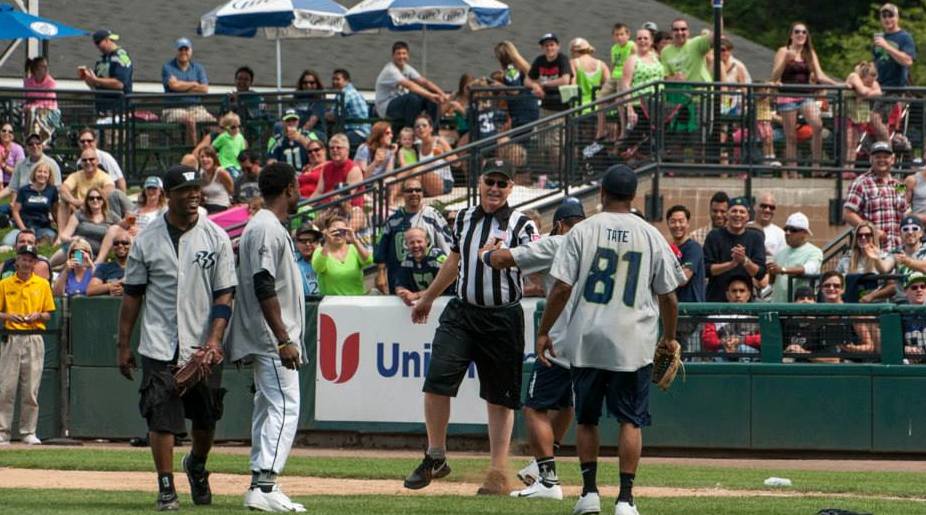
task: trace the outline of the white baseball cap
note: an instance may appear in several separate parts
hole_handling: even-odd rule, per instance
[[[790,215],[786,220],[785,227],[791,227],[797,229],[805,230],[810,235],[814,235],[810,229],[810,225],[808,217],[804,214],[800,212],[795,212]]]

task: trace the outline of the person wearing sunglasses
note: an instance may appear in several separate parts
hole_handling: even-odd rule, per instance
[[[316,92],[325,89],[319,74],[313,70],[304,70],[298,79],[294,96],[297,102],[295,108],[300,120],[300,129],[306,133],[315,133],[322,141],[327,139],[326,131],[325,110],[326,105],[324,94]]]
[[[21,161],[25,159],[25,152],[22,146],[14,141],[15,137],[13,125],[8,122],[4,122],[0,127],[0,171],[2,171],[2,178],[3,184],[8,184],[16,165]]]
[[[223,169],[228,170],[232,168],[237,169],[238,163],[238,155],[248,147],[247,142],[242,132],[241,121],[239,116],[232,112],[224,114],[220,120],[220,126],[224,131],[214,139],[211,144],[218,154],[219,164]]]
[[[99,158],[96,150],[92,148],[87,148],[82,151],[80,156],[81,170],[70,174],[61,185],[59,193],[62,201],[59,205],[59,220],[67,220],[70,214],[80,209],[84,204],[84,200],[91,188],[99,189],[107,199],[115,189],[115,184],[111,177],[99,167]]]
[[[889,298],[896,303],[904,303],[904,279],[915,273],[919,272],[926,273],[926,248],[923,244],[924,228],[922,221],[916,215],[906,215],[901,222],[901,234],[903,245],[893,249],[882,259],[880,270],[885,270],[894,275],[900,276],[900,280],[890,279],[876,294],[876,298]]]
[[[133,75],[134,69],[132,60],[127,51],[116,43],[121,37],[108,29],[100,29],[93,33],[92,38],[94,44],[100,52],[100,57],[92,69],[85,66],[78,66],[78,75],[91,89],[102,92],[96,97],[96,112],[101,113],[114,109],[121,101],[121,97],[115,93],[130,94],[133,90]]]
[[[918,314],[905,313],[901,317],[901,321],[904,338],[904,347],[905,363],[923,363],[926,352],[926,317]],[[919,272],[915,272],[905,279],[904,302],[910,305],[921,306],[926,304],[926,274]]]
[[[54,296],[66,296],[87,295],[87,289],[92,278],[94,268],[93,261],[93,253],[90,243],[80,236],[75,236],[70,241],[67,247],[65,266],[55,280],[53,287]]]
[[[60,245],[68,243],[77,236],[88,242],[94,255],[99,254],[102,242],[111,226],[119,224],[121,219],[109,210],[109,204],[107,198],[99,188],[93,187],[87,192],[81,207],[67,218],[64,226],[60,231],[54,245]],[[64,263],[68,256],[60,248],[51,258],[52,265],[56,267]]]
[[[0,199],[11,196],[15,197],[18,190],[30,183],[33,169],[39,162],[46,162],[51,169],[54,184],[61,184],[61,172],[58,163],[48,155],[44,154],[44,146],[41,135],[33,133],[26,137],[25,142],[26,158],[19,161],[14,168],[11,176],[5,187],[0,192]],[[0,207],[0,213],[10,214],[9,207]]]
[[[324,138],[320,137],[313,131],[300,128],[300,117],[296,109],[286,109],[281,119],[282,125],[279,133],[274,134],[268,143],[268,154],[270,159],[288,164],[298,171],[303,170],[304,166],[309,163],[307,148],[314,142],[324,143]]]
[[[800,212],[795,212],[788,217],[784,228],[786,244],[774,257],[774,261],[768,263],[767,268],[773,288],[771,303],[789,303],[789,278],[818,274],[822,265],[823,255],[822,250],[808,241],[809,236],[813,236],[807,216]],[[808,284],[806,281],[793,281],[794,288]]]
[[[407,255],[407,246],[404,240],[404,232],[413,227],[424,229],[431,247],[438,248],[447,256],[451,249],[452,236],[448,224],[436,209],[423,203],[423,190],[422,183],[417,177],[405,180],[402,187],[403,206],[398,208],[386,221],[379,241],[374,250],[374,261],[379,268],[375,283],[376,287],[384,294],[394,294],[400,268]]]
[[[114,182],[116,189],[125,192],[127,187],[122,168],[112,154],[99,148],[96,135],[96,131],[91,128],[87,127],[80,130],[78,137],[78,144],[81,151],[88,149],[96,150],[99,168],[108,173]],[[82,169],[82,163],[79,158],[77,163],[78,170]]]
[[[109,261],[96,266],[87,289],[87,296],[121,296],[123,292],[123,280],[128,257],[132,243],[132,237],[130,233],[119,226],[115,226],[112,248],[113,259]]]
[[[897,6],[891,3],[884,3],[879,10],[879,18],[883,32],[874,34],[873,40],[872,55],[877,67],[879,80],[883,87],[906,87],[909,83],[910,69],[917,56],[916,45],[914,39],[911,34],[901,28],[899,10]]]

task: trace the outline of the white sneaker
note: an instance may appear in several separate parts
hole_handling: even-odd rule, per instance
[[[532,459],[529,464],[518,472],[517,476],[525,485],[529,486],[535,483],[540,477],[539,467],[535,459]]]
[[[562,500],[563,496],[562,487],[558,484],[554,484],[550,486],[546,486],[542,481],[538,480],[531,485],[524,489],[516,491],[512,491],[510,494],[511,497],[526,498],[540,498]]]
[[[640,515],[635,505],[623,501],[621,502],[617,502],[615,508],[615,515]]]
[[[600,497],[597,492],[590,492],[581,496],[580,496],[574,508],[573,515],[592,514],[601,513]]]
[[[246,492],[244,502],[244,507],[254,510],[268,512],[306,512],[305,507],[301,504],[292,501],[279,489],[278,485],[275,484],[271,492],[265,493],[258,488],[251,488]]]
[[[39,445],[43,442],[39,439],[33,434],[29,434],[21,437],[21,442],[28,445]]]

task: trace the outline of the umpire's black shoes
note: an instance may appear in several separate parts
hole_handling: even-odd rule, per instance
[[[158,496],[156,506],[156,511],[179,511],[180,507],[179,499],[175,492],[161,492]]]
[[[404,485],[406,488],[415,490],[423,488],[429,485],[432,479],[439,479],[447,476],[452,471],[445,458],[437,461],[426,454],[424,458],[417,468],[412,473],[405,478]]]
[[[200,470],[194,470],[191,464],[192,457],[189,453],[182,458],[182,466],[190,484],[192,501],[196,505],[210,505],[212,502],[212,495],[208,479],[210,473],[203,468]]]

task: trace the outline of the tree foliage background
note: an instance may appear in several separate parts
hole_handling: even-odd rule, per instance
[[[824,71],[836,80],[844,79],[859,60],[872,60],[872,39],[874,34],[882,31],[877,11],[882,3],[871,3],[866,0],[727,0],[723,8],[725,29],[775,50],[786,43],[791,22],[801,21],[807,24]],[[912,82],[917,85],[926,85],[926,13],[923,0],[911,1],[894,1],[900,10],[902,29],[910,33],[917,42],[919,57],[912,68]],[[707,0],[664,0],[667,4],[704,20],[712,19],[711,1]]]

